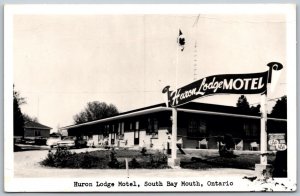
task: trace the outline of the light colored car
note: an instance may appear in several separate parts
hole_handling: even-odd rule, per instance
[[[60,140],[61,142],[61,137],[59,136],[52,136],[48,138],[46,142],[46,145],[49,146],[51,147],[49,148],[55,147],[53,146],[57,146],[57,144]]]
[[[83,139],[79,137],[73,136],[68,136],[62,139],[62,140],[57,142],[57,146],[60,148],[76,148],[85,147],[87,146],[87,142]]]
[[[57,142],[57,146],[60,148],[70,148],[75,147],[75,143],[76,137],[69,136],[62,139],[62,140]]]

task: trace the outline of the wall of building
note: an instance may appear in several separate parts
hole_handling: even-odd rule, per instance
[[[34,137],[38,136],[45,137],[49,137],[50,135],[50,130],[40,129],[35,129],[25,128],[24,131],[24,137]]]
[[[146,115],[133,118],[123,119],[121,121],[84,127],[79,129],[69,130],[69,135],[86,135],[93,140],[96,145],[102,146],[106,143],[110,146],[130,148],[140,148],[145,147],[149,149],[166,149],[171,146],[171,129],[172,125],[170,119],[172,113],[161,113],[159,114],[152,114],[148,116]],[[179,113],[178,114],[178,139],[177,143],[181,143],[183,148],[190,148],[194,149],[199,148],[218,149],[218,141],[226,134],[232,135],[234,142],[241,145],[239,149],[242,150],[248,150],[251,148],[250,143],[255,142],[260,143],[260,119],[255,119],[233,118],[233,117],[197,114]],[[282,133],[280,132],[286,133],[286,123],[274,123],[268,122],[268,128],[273,132]],[[197,121],[201,127],[202,131],[194,135],[189,130],[190,125],[189,124],[190,119],[193,119]],[[158,130],[152,131],[154,130],[149,131],[147,123],[149,118],[156,118],[158,121]],[[124,134],[121,136],[117,134],[118,130],[116,127],[121,122],[125,122]],[[134,129],[139,129],[139,145],[134,144]],[[111,128],[109,129],[110,133],[105,135],[106,130],[105,126],[109,124],[115,126],[113,133]],[[112,134],[116,135],[114,144],[111,143]],[[136,125],[137,120],[140,126],[136,127]],[[203,141],[201,146],[198,142]]]

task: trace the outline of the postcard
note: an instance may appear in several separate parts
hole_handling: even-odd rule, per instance
[[[7,5],[5,6],[4,49],[4,99],[4,150],[5,192],[256,192],[297,191],[296,91],[296,6],[292,4],[115,4],[77,5]]]

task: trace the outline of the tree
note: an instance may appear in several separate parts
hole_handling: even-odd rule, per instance
[[[249,102],[248,102],[246,97],[243,95],[241,95],[238,99],[238,100],[236,105],[239,110],[243,112],[248,112],[250,111],[250,107]]]
[[[32,117],[24,113],[23,116],[24,122],[30,121],[33,122],[37,122],[38,124],[39,121],[37,117]]]
[[[251,106],[250,109],[251,114],[259,114],[260,112],[261,105],[259,104],[256,106]]]
[[[21,97],[19,93],[20,92],[15,91],[14,86],[13,87],[13,116],[14,132],[14,136],[24,136],[24,119],[21,111],[20,106],[21,105],[26,103],[25,98]]]
[[[75,125],[76,124],[78,124],[95,120],[97,120],[109,117],[115,115],[119,113],[117,108],[113,104],[109,104],[109,105],[104,102],[95,101],[93,102],[88,102],[86,107],[84,110],[77,114],[73,117]]]
[[[286,119],[287,117],[287,96],[283,96],[281,99],[277,100],[277,101],[274,107],[273,108],[271,113],[270,116],[276,118],[282,118]]]

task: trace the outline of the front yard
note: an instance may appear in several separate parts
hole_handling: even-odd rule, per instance
[[[68,150],[57,149],[55,152],[49,152],[46,158],[40,163],[45,166],[64,168],[80,168],[103,169],[126,169],[126,157],[127,159],[129,168],[160,169],[169,168],[167,164],[167,155],[157,151],[153,151],[147,152],[139,150],[118,150],[101,150],[89,152],[76,153]]]
[[[187,155],[178,155],[181,159],[181,166],[182,168],[193,169],[198,169],[221,168],[228,168],[245,169],[249,169],[254,170],[256,164],[260,163],[260,151],[235,151],[234,153],[237,157],[229,158],[219,156],[219,154],[218,150],[185,150],[186,154]],[[268,157],[268,163],[271,164],[274,162],[276,155],[271,153]]]
[[[83,168],[106,169],[126,169],[126,160],[127,157],[129,169],[141,168],[146,169],[159,169],[168,168],[167,159],[171,156],[161,152],[152,150],[135,150],[117,149],[115,150],[101,150],[77,153],[64,150],[59,150],[55,152],[48,153],[47,158],[40,163],[45,166],[64,168]],[[187,154],[178,154],[178,156],[181,160],[180,167],[187,169],[198,169],[202,170],[214,168],[226,168],[247,169],[254,170],[255,164],[260,163],[260,157],[259,152],[249,151],[240,151],[235,153],[237,156],[233,158],[220,157],[217,150],[184,150]],[[275,158],[274,154],[268,156],[268,163],[272,164]]]

